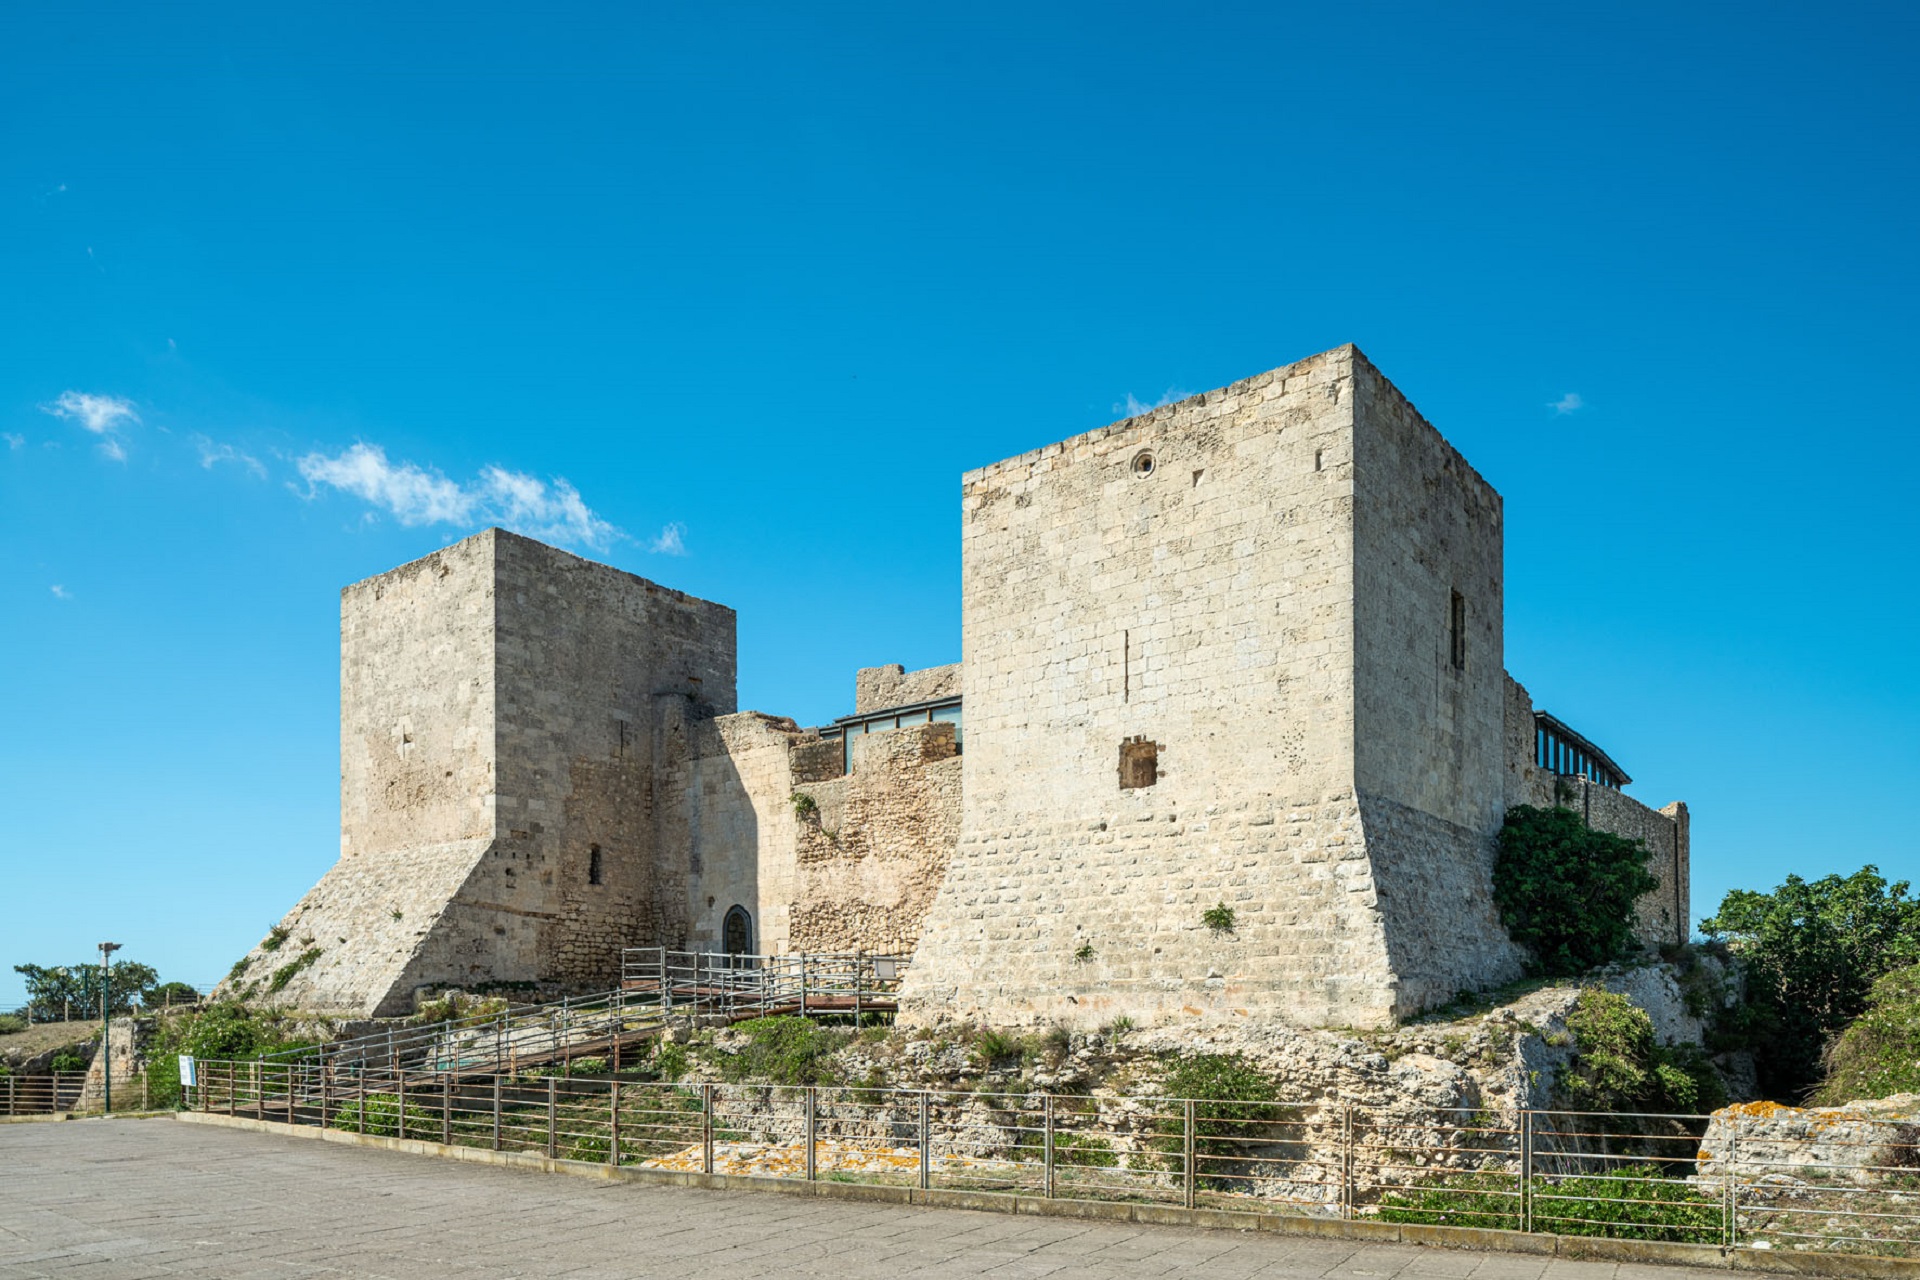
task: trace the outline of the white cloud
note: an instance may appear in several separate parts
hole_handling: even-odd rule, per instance
[[[216,443],[204,435],[195,434],[191,438],[199,453],[201,465],[205,469],[212,469],[217,463],[231,462],[244,467],[263,480],[267,474],[265,466],[256,458],[239,450],[229,443]]]
[[[62,600],[66,600],[72,598],[69,592],[63,585],[57,584],[53,584],[50,589],[52,594],[57,598]]]
[[[1144,415],[1158,408],[1187,398],[1193,394],[1189,391],[1170,387],[1157,399],[1149,403],[1141,402],[1131,392],[1127,393],[1123,401],[1115,403],[1112,407],[1112,411],[1129,418]]]
[[[42,411],[59,418],[75,421],[87,431],[103,436],[113,434],[123,422],[136,423],[140,420],[132,401],[109,395],[96,395],[68,390],[52,403],[40,405]]]
[[[1557,416],[1567,416],[1587,407],[1581,396],[1576,392],[1568,392],[1556,402],[1550,403],[1547,407],[1551,408]]]
[[[308,497],[322,484],[358,497],[409,526],[428,524],[480,525],[499,524],[541,539],[602,549],[623,536],[620,530],[590,510],[570,482],[556,478],[550,482],[495,466],[486,468],[474,485],[463,485],[434,470],[408,462],[392,463],[380,447],[359,442],[333,457],[316,451],[297,459],[298,470],[309,486]]]
[[[110,437],[103,440],[98,447],[101,453],[111,460],[124,462],[127,456],[125,448],[119,440]]]
[[[0,433],[0,439],[4,439],[10,450],[18,450],[24,447],[26,441],[22,434],[10,433]]]
[[[685,556],[687,552],[684,541],[685,525],[676,521],[663,526],[658,536],[650,542],[649,548],[653,553],[681,556]]]

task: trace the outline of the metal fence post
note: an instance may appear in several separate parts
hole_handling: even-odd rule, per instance
[[[406,1136],[406,1079],[404,1073],[397,1075],[397,1136],[403,1140]]]
[[[261,1062],[256,1058],[250,1064],[249,1076],[251,1093],[254,1101],[257,1120],[264,1121],[264,1092],[262,1081]]]
[[[616,1079],[610,1083],[610,1108],[608,1164],[617,1167],[620,1162],[620,1082]]]
[[[1533,1228],[1533,1151],[1534,1141],[1533,1112],[1523,1109],[1520,1115],[1521,1133],[1521,1163],[1520,1206],[1521,1228],[1522,1232],[1531,1232]]]
[[[15,1114],[16,1103],[17,1079],[10,1074],[7,1078],[7,1113],[10,1117]]]
[[[547,1115],[547,1144],[546,1153],[549,1158],[557,1158],[557,1079],[549,1074],[547,1078],[548,1084]]]
[[[1043,1095],[1044,1134],[1043,1139],[1043,1184],[1045,1197],[1054,1199],[1056,1184],[1055,1153],[1055,1123],[1053,1094]]]
[[[1193,1100],[1186,1100],[1183,1105],[1183,1130],[1184,1204],[1188,1210],[1194,1209],[1196,1202],[1196,1176],[1197,1168],[1195,1106]]]
[[[1731,1249],[1737,1248],[1739,1241],[1738,1218],[1738,1178],[1737,1171],[1738,1147],[1737,1127],[1729,1139],[1728,1174],[1726,1189],[1726,1248]]]
[[[931,1137],[930,1114],[930,1092],[922,1089],[919,1096],[918,1120],[919,1152],[919,1186],[922,1191],[930,1188],[930,1145]]]
[[[804,1163],[805,1179],[810,1182],[816,1180],[817,1118],[817,1088],[808,1085],[804,1091],[805,1145],[805,1159]]]
[[[296,1123],[296,1110],[295,1101],[296,1085],[295,1081],[296,1069],[294,1062],[290,1061],[285,1064],[284,1074],[286,1093],[286,1121],[290,1126]]]
[[[452,1072],[443,1074],[442,1105],[442,1145],[452,1145],[452,1131],[451,1126],[453,1098],[453,1079]]]
[[[1341,1126],[1340,1179],[1339,1187],[1341,1216],[1344,1221],[1353,1217],[1353,1139],[1352,1108],[1350,1104],[1343,1104]]]
[[[492,1149],[496,1151],[501,1150],[502,1098],[502,1078],[496,1073],[493,1078],[492,1099]]]
[[[711,1083],[702,1085],[703,1095],[703,1115],[702,1138],[703,1151],[702,1172],[711,1176],[714,1170],[713,1149],[713,1125],[714,1087]]]

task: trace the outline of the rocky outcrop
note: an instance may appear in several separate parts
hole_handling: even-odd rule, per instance
[[[1698,1153],[1698,1172],[1704,1178],[1789,1178],[1816,1182],[1845,1181],[1866,1186],[1920,1176],[1920,1094],[1907,1094],[1825,1108],[1797,1108],[1765,1101],[1736,1104],[1714,1112]]]

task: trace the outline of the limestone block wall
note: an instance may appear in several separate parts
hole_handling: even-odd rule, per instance
[[[1404,1015],[1444,1002],[1461,990],[1519,976],[1521,956],[1504,935],[1491,899],[1494,838],[1504,816],[1503,516],[1501,498],[1384,376],[1354,354],[1354,692],[1355,784],[1398,991],[1395,1012]]]
[[[856,673],[855,714],[953,698],[961,693],[960,664],[955,663],[908,672],[900,663],[861,669]]]
[[[941,723],[903,727],[854,739],[854,771],[845,777],[798,786],[816,805],[810,819],[799,822],[795,852],[794,898],[790,944],[791,950],[914,953],[928,909],[948,870],[958,838],[961,804],[962,762],[956,753],[954,725]]]
[[[908,1018],[1093,1023],[1115,1016],[1275,1015],[1310,1023],[1374,1024],[1393,1015],[1397,995],[1354,785],[1354,350],[1347,347],[968,474],[963,481],[963,677],[967,731],[960,844],[907,979]],[[1120,756],[1126,743],[1157,756],[1151,786],[1121,787]],[[1235,908],[1239,925],[1230,937],[1206,929],[1200,913],[1221,900]]]
[[[357,1016],[405,1012],[419,987],[508,981],[600,986],[617,975],[619,948],[655,941],[661,928],[651,807],[652,751],[662,701],[732,711],[734,695],[733,611],[503,531],[491,530],[346,590],[342,599],[342,858],[250,956],[235,983],[290,1007]]]
[[[1690,817],[1686,803],[1677,801],[1655,810],[1622,792],[1577,776],[1559,777],[1535,764],[1534,705],[1526,689],[1510,676],[1504,678],[1505,805],[1563,806],[1577,811],[1592,828],[1643,841],[1649,853],[1648,866],[1659,886],[1637,902],[1636,937],[1649,949],[1686,942],[1691,932],[1690,873]]]

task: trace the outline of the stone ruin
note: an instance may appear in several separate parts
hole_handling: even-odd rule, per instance
[[[342,592],[341,858],[235,971],[226,988],[332,1017],[401,1015],[425,989],[602,989],[617,982],[622,948],[648,946],[751,953],[840,950],[909,954],[901,1018],[1097,1026],[1123,1015],[1145,1025],[1268,1019],[1303,1025],[1381,1026],[1520,972],[1490,898],[1495,835],[1510,805],[1569,803],[1597,827],[1645,840],[1660,887],[1642,900],[1638,932],[1647,945],[1685,941],[1689,921],[1686,806],[1652,810],[1623,793],[1630,779],[1606,753],[1534,705],[1503,665],[1502,499],[1357,349],[1349,345],[969,473],[962,478],[962,663],[913,673],[890,665],[859,671],[852,714],[820,728],[737,707],[734,611],[495,528]],[[1220,903],[1232,910],[1230,930],[1202,918]]]

